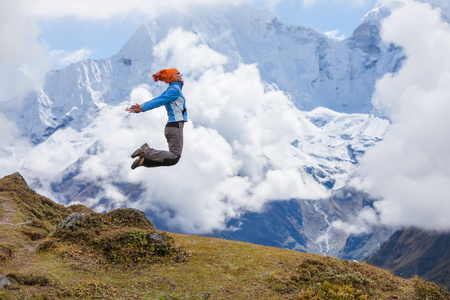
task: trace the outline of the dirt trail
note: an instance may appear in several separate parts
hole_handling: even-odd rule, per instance
[[[0,225],[14,225],[13,221],[15,217],[15,209],[10,200],[6,199],[0,192],[0,206],[2,206],[3,210],[3,214],[0,214]]]
[[[20,230],[20,226],[26,225],[28,223],[16,223],[16,210],[12,202],[5,197],[0,192],[0,205],[2,209],[3,213],[0,213],[0,230],[15,231]],[[23,236],[23,242],[22,247],[17,248],[11,260],[11,262],[22,264],[26,263],[30,259],[30,255],[33,255],[40,243],[36,241],[31,241],[28,237]],[[9,240],[3,240],[0,235],[0,242],[8,244]]]

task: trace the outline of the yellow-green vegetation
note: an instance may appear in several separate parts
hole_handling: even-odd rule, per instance
[[[12,249],[10,247],[6,246],[4,246],[0,245],[0,265],[6,262],[6,261],[12,257]]]
[[[204,237],[160,232],[156,230],[151,222],[137,210],[125,209],[114,210],[105,214],[97,214],[85,208],[77,212],[91,213],[74,219],[67,218],[65,223],[58,223],[72,213],[73,209],[45,202],[27,204],[36,208],[32,215],[18,203],[20,197],[33,197],[34,192],[27,189],[23,195],[12,198],[5,197],[4,180],[17,180],[18,174],[0,179],[0,194],[3,200],[14,204],[17,218],[14,222],[26,222],[22,225],[11,225],[13,216],[5,212],[0,223],[0,255],[4,247],[11,250],[12,254],[5,250],[6,259],[0,262],[0,274],[8,277],[13,283],[0,290],[0,299],[448,299],[449,295],[443,288],[417,278],[408,280],[397,277],[388,272],[366,264],[339,260],[333,258],[264,246]],[[23,228],[33,228],[40,232],[49,231],[47,236],[29,234]],[[45,205],[51,208],[58,207],[51,214],[45,211]],[[39,220],[42,228],[30,222]],[[43,198],[35,197],[33,201],[39,202]]]
[[[15,212],[9,219],[9,223],[24,223],[28,226],[19,228],[26,234],[37,239],[43,236],[47,236],[60,221],[72,213],[81,213],[85,212],[90,213],[94,211],[82,205],[75,205],[68,207],[58,204],[47,198],[38,194],[33,190],[29,188],[23,177],[20,174],[16,173],[5,177],[0,180],[0,202],[7,203],[11,205]],[[3,208],[2,218],[4,218],[6,214],[4,207]]]
[[[78,215],[72,215],[57,227],[56,231],[52,234],[39,246],[38,250],[43,251],[53,250],[57,254],[73,256],[76,251],[79,256],[89,256],[102,264],[115,263],[150,263],[158,261],[166,261],[172,259],[176,261],[182,261],[185,255],[182,249],[176,248],[173,238],[164,232],[158,233],[149,219],[145,217],[143,212],[133,209],[117,209],[104,214],[92,213],[78,216],[78,220],[73,219]]]

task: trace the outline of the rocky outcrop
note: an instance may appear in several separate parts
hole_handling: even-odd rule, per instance
[[[0,275],[0,290],[12,284],[12,283],[11,279],[6,276],[2,275]]]

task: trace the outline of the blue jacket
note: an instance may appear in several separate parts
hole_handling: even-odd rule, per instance
[[[166,90],[159,96],[142,104],[141,106],[144,112],[164,105],[167,111],[168,118],[168,122],[187,121],[186,102],[181,90],[181,82],[172,82]]]

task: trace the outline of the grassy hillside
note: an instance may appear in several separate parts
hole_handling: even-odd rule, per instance
[[[0,289],[0,299],[448,299],[448,294],[443,288],[416,278],[408,280],[397,277],[388,272],[369,265],[288,250],[204,237],[160,232],[156,230],[151,222],[134,209],[115,210],[106,214],[97,214],[84,206],[65,207],[33,192],[18,173],[0,179],[0,288],[3,279],[11,283]],[[71,225],[55,226],[73,212],[91,214],[83,215]]]

